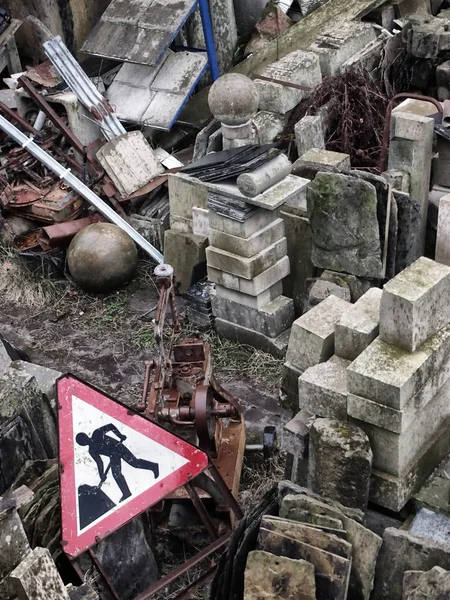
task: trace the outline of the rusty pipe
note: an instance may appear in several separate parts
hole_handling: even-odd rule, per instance
[[[439,101],[434,98],[433,97],[410,93],[399,93],[392,98],[387,105],[382,144],[379,167],[380,174],[386,170],[387,164],[388,151],[390,132],[390,126],[392,111],[396,102],[401,99],[412,99],[424,101],[432,103],[437,109],[439,113],[443,114],[443,108]]]

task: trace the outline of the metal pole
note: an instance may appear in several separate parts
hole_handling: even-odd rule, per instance
[[[206,46],[209,62],[211,77],[213,82],[219,78],[220,76],[217,59],[212,26],[208,0],[199,0],[199,5],[203,29]]]
[[[0,114],[0,129],[6,133],[26,150],[78,193],[97,209],[101,214],[128,234],[135,242],[140,247],[148,254],[159,264],[164,263],[164,256],[135,230],[126,220],[121,217],[98,196],[76,177],[71,173],[70,169],[65,169],[61,164],[48,154],[29,137],[24,134]]]

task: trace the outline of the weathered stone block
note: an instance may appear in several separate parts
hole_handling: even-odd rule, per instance
[[[426,538],[426,539],[440,544],[450,549],[450,519],[449,517],[425,508],[422,508],[415,516],[409,527],[409,533],[418,537]]]
[[[283,219],[279,218],[255,233],[248,238],[243,238],[227,234],[210,228],[208,233],[209,237],[210,245],[225,251],[233,253],[246,258],[249,258],[259,253],[284,237],[285,228]]]
[[[303,521],[305,513],[316,516],[321,516],[341,521],[347,534],[347,539],[353,549],[353,559],[350,582],[350,595],[358,600],[369,600],[373,585],[377,558],[382,542],[381,538],[353,519],[344,514],[343,509],[347,512],[352,509],[340,508],[338,503],[320,501],[315,497],[307,496],[304,489],[303,493],[289,494],[283,497],[280,508],[280,517],[288,519]]]
[[[236,183],[240,192],[246,196],[253,198],[264,192],[269,188],[277,184],[290,175],[292,168],[292,164],[284,153],[279,155],[265,163],[260,167],[247,173],[243,173],[237,177]]]
[[[208,266],[208,279],[213,282],[235,291],[252,296],[257,296],[272,287],[284,278],[290,272],[289,257],[285,256],[266,270],[256,276],[250,281]]]
[[[315,53],[298,51],[288,54],[278,61],[270,65],[263,73],[264,76],[284,81],[291,83],[300,84],[311,88],[311,92],[288,87],[277,83],[257,80],[255,82],[258,88],[260,95],[260,110],[283,114],[291,110],[304,98],[311,94],[315,87],[321,84],[322,78],[320,67],[319,60]]]
[[[439,370],[448,368],[448,354],[450,350],[450,327],[446,327],[432,337],[413,353],[395,347],[377,338],[357,359],[352,362],[347,371],[349,393],[363,397],[398,410],[402,410],[411,398],[417,394],[425,384],[429,378],[433,377]]]
[[[275,212],[262,209],[259,209],[252,213],[250,217],[243,222],[237,221],[225,216],[219,214],[212,210],[209,211],[209,227],[216,230],[227,234],[246,239],[275,221],[276,217]]]
[[[381,250],[377,214],[377,196],[375,188],[372,184],[347,175],[323,172],[318,174],[307,190],[308,214],[312,235],[312,261],[317,267],[350,273],[361,277],[376,278],[382,276]]]
[[[399,192],[394,189],[393,194],[397,207],[398,226],[395,268],[395,272],[399,273],[413,263],[418,257],[418,248],[420,243],[422,212],[421,204],[410,196],[410,194]]]
[[[440,263],[447,265],[450,265],[450,195],[446,195],[440,199],[439,204],[438,223],[436,241],[435,260]]]
[[[169,230],[165,232],[164,245],[165,250],[164,255],[165,261],[173,267],[178,291],[182,293],[191,285],[192,273],[195,267],[206,260],[206,256],[205,251],[208,244],[208,238],[205,237],[176,230]]]
[[[450,99],[450,61],[446,61],[436,67],[436,72],[437,94],[438,98],[441,102]]]
[[[336,27],[331,26],[326,32],[319,35],[311,46],[311,50],[315,52],[319,57],[322,76],[327,77],[337,75],[342,64],[372,41],[376,39],[376,34],[372,26],[368,23],[362,23],[353,21],[349,21]]]
[[[313,564],[315,569],[316,584],[317,594],[321,597],[329,597],[338,600],[345,600],[347,593],[351,562],[350,560],[325,551],[308,544],[274,532],[260,528],[258,539],[258,548],[265,551],[270,552],[278,556],[287,556],[288,558],[305,560]]]
[[[312,426],[310,434],[310,445],[308,486],[316,493],[327,496],[339,502],[345,506],[366,510],[369,496],[369,486],[372,463],[372,452],[368,437],[362,429],[344,421],[340,421],[333,419],[316,419]]]
[[[191,220],[193,219],[192,211],[193,207],[197,207],[207,209],[207,201],[208,191],[199,180],[180,173],[176,174],[169,174],[168,183],[170,211],[171,216],[176,216]]]
[[[321,279],[335,283],[340,286],[349,288],[351,296],[351,301],[355,303],[372,287],[372,282],[369,280],[357,277],[356,276],[344,273],[340,273],[328,270],[326,270],[321,274]]]
[[[258,140],[259,145],[269,144],[274,142],[283,131],[285,126],[285,115],[282,115],[266,111],[259,111],[252,120],[257,132]]]
[[[450,293],[450,267],[422,257],[390,281],[384,286],[380,309],[380,338],[386,342],[404,349],[412,353],[423,343],[450,322],[450,304],[447,310],[445,300]]]
[[[309,367],[329,359],[334,352],[334,332],[335,324],[348,309],[350,304],[335,296],[329,296],[328,298],[297,319],[292,326],[288,350],[286,358],[287,362],[301,370],[305,370]]]
[[[193,233],[193,223],[192,219],[188,219],[174,215],[170,215],[170,219],[169,220],[171,229],[175,229],[181,231],[185,233]]]
[[[285,225],[285,233],[287,240],[287,249],[290,266],[290,273],[285,279],[283,283],[284,294],[294,300],[295,314],[299,316],[303,314],[307,301],[307,288],[306,283],[308,278],[312,276],[314,272],[314,267],[311,261],[311,231],[308,219],[292,213],[291,207],[284,207],[280,213]]]
[[[309,434],[312,424],[316,417],[304,410],[300,410],[293,419],[290,420],[284,427],[282,432],[281,447],[287,454],[285,473],[285,478],[299,485],[307,485],[308,458],[309,438]]]
[[[311,116],[307,115],[301,119],[295,124],[294,129],[296,144],[299,157],[303,156],[307,152],[315,148],[318,149],[325,149],[325,143],[321,116]]]
[[[17,369],[34,377],[39,388],[44,395],[50,400],[54,400],[56,396],[56,381],[62,374],[61,372],[39,365],[29,362],[19,360],[14,362],[10,367]]]
[[[351,361],[355,360],[370,344],[378,336],[380,316],[380,306],[382,291],[377,288],[371,288],[348,310],[336,324],[335,331],[335,351],[336,355]]]
[[[342,170],[349,170],[351,166],[350,161],[350,157],[348,154],[331,151],[320,148],[312,148],[300,157],[298,160],[305,164],[310,163],[314,166],[318,164],[327,167],[331,167]]]
[[[30,553],[31,549],[20,518],[15,507],[6,501],[0,501],[0,581],[8,576],[12,570],[16,568]]]
[[[372,597],[373,600],[402,600],[403,574],[410,569],[426,571],[437,565],[445,569],[450,569],[450,552],[441,546],[428,540],[416,537],[404,530],[393,528],[386,528],[383,537],[383,545],[378,558],[375,586]]]
[[[48,550],[49,549],[36,547],[12,572],[10,576],[17,594],[20,599],[47,600],[71,600],[58,571]]]
[[[281,239],[250,258],[245,258],[233,253],[210,246],[206,250],[206,254],[208,266],[231,274],[244,279],[251,280],[272,266],[287,254],[287,241],[285,237]]]
[[[8,369],[12,361],[3,343],[0,338],[0,376],[2,376]]]
[[[262,597],[270,597],[284,599],[300,598],[304,600],[316,600],[316,590],[313,564],[303,560],[295,560],[282,556],[276,556],[272,553],[261,551],[253,551],[248,554],[245,572],[244,595],[244,600],[257,600]]]
[[[211,298],[213,312],[214,316],[243,326],[252,329],[269,337],[274,338],[290,327],[294,318],[294,312],[293,301],[283,296],[281,296],[271,301],[259,310],[216,296]]]
[[[347,420],[347,396],[348,392],[347,381],[347,368],[350,363],[346,360],[333,355],[328,361],[310,367],[299,377],[298,384],[299,404],[300,408],[320,417],[333,418],[343,420]]]
[[[331,295],[334,295],[350,303],[351,301],[351,294],[348,286],[341,286],[336,283],[321,279],[314,281],[309,289],[308,300],[308,308],[315,306]]]
[[[196,207],[194,206],[192,209],[192,230],[194,234],[208,237],[209,231],[209,213],[208,209]]]
[[[259,310],[273,300],[282,295],[282,282],[280,281],[260,294],[255,296],[251,296],[243,293],[232,290],[217,284],[215,287],[216,297],[221,298],[230,302],[241,304],[247,307]]]
[[[435,566],[429,572],[415,571],[406,571],[403,580],[403,600],[422,600],[425,598],[432,600],[444,599],[450,596],[450,573],[441,567]]]
[[[273,356],[281,358],[285,356],[289,338],[289,330],[287,330],[276,337],[272,338],[240,325],[216,317],[215,324],[218,333],[227,339],[252,346],[262,351],[273,355]]]

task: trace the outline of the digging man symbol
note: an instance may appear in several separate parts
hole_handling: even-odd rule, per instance
[[[113,424],[107,424],[95,430],[90,438],[86,433],[78,433],[76,436],[77,443],[82,446],[88,446],[90,455],[97,465],[101,486],[106,479],[109,470],[111,470],[112,475],[122,494],[120,502],[124,501],[132,495],[122,471],[122,461],[137,469],[143,469],[152,471],[156,480],[159,475],[159,464],[136,457],[123,443],[126,438]],[[109,464],[105,471],[102,456],[109,457]],[[107,434],[112,433],[115,437]]]

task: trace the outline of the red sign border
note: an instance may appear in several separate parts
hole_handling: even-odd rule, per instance
[[[128,406],[112,398],[94,386],[71,374],[65,374],[58,379],[56,384],[58,417],[59,454],[61,504],[62,544],[65,553],[72,558],[75,558],[107,536],[124,525],[205,470],[208,466],[209,459],[205,453],[181,438],[159,426]],[[74,442],[72,412],[72,394],[112,417],[180,455],[189,461],[157,484],[130,500],[83,533],[78,534],[77,491],[75,481],[74,456]],[[129,423],[130,418],[135,418],[133,425]],[[86,398],[86,391],[89,391],[90,398]]]

